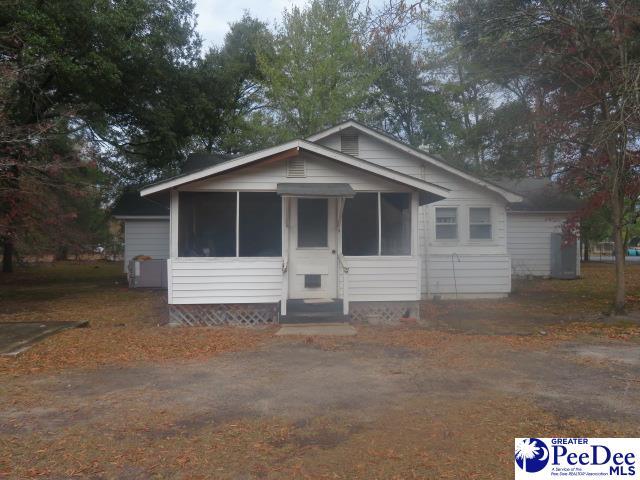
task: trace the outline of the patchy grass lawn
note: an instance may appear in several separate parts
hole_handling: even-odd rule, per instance
[[[0,321],[89,320],[92,326],[52,336],[16,358],[0,358],[0,478],[357,479],[401,479],[424,478],[513,479],[513,437],[518,436],[636,436],[640,425],[640,366],[636,355],[640,333],[636,324],[605,322],[600,317],[612,293],[612,265],[592,264],[583,267],[584,278],[576,281],[532,281],[517,283],[517,293],[505,300],[425,303],[423,311],[432,325],[385,328],[359,326],[356,338],[274,338],[272,328],[257,330],[225,328],[169,328],[161,325],[166,316],[163,292],[128,290],[118,264],[79,265],[72,262],[28,269],[11,276],[0,276]],[[639,308],[640,266],[631,266],[627,276],[630,306]]]
[[[582,278],[575,280],[560,280],[552,279],[545,281],[534,280],[516,281],[514,285],[515,294],[514,298],[523,309],[540,309],[555,314],[577,315],[598,312],[609,312],[615,289],[615,281],[613,264],[591,262],[582,265]],[[625,273],[627,307],[631,310],[640,308],[640,264],[628,264]]]

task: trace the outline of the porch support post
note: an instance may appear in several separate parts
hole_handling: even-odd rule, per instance
[[[178,219],[179,211],[179,192],[176,190],[171,190],[170,195],[170,258],[178,258],[178,237],[179,231],[178,227],[179,217]]]
[[[381,193],[377,191],[377,200],[378,206],[377,204],[378,224],[378,248],[377,255],[380,256],[381,254],[381,244],[382,240],[381,236],[382,232],[381,208]]]
[[[348,294],[349,290],[349,276],[348,272],[343,272],[343,315],[346,315],[345,316],[349,314],[349,298]]]
[[[288,269],[288,255],[289,233],[289,199],[283,196],[282,201],[282,250],[283,266],[282,291],[280,311],[282,316],[287,315],[288,281],[289,276]]]
[[[343,315],[349,315],[349,308],[348,293],[349,289],[348,282],[348,272],[345,270],[343,262],[339,260],[343,258],[342,229],[343,229],[343,214],[346,198],[340,197],[337,202],[337,252],[338,274],[342,276],[342,287]]]
[[[236,248],[235,257],[239,257],[239,235],[240,213],[240,193],[238,190],[236,193],[236,206],[235,233],[235,238]]]
[[[413,256],[420,255],[419,247],[418,243],[419,239],[418,234],[418,220],[419,200],[419,196],[418,192],[413,192],[411,196],[411,255]]]
[[[173,286],[172,263],[172,258],[168,258],[170,259],[167,259],[167,293],[168,303],[169,305],[173,304]]]

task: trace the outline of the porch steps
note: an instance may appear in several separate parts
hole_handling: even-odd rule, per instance
[[[349,316],[342,313],[343,304],[341,299],[333,299],[326,301],[306,301],[297,299],[287,301],[287,315],[280,318],[280,324],[343,324],[349,322]]]

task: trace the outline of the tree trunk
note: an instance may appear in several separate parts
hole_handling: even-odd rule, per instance
[[[583,259],[584,257],[584,262],[588,262],[590,259],[590,251],[589,253],[590,248],[590,244],[589,239],[585,237],[583,240],[584,252]]]
[[[613,306],[613,313],[623,313],[625,309],[625,278],[624,274],[625,264],[625,257],[623,233],[623,220],[622,216],[624,204],[624,199],[615,194],[612,204],[613,227],[614,243],[615,279],[615,296]]]
[[[3,252],[2,273],[13,273],[13,265],[14,247],[13,240],[9,237],[5,237],[3,243]]]
[[[68,258],[68,250],[69,250],[68,246],[64,245],[65,246],[60,246],[57,253],[56,258],[57,261],[66,261]]]

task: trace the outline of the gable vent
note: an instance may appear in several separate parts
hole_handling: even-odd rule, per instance
[[[297,157],[288,160],[287,167],[287,177],[297,178],[306,177],[306,173],[305,162],[303,158]]]
[[[347,154],[354,156],[359,156],[359,150],[358,133],[344,133],[344,131],[341,135],[341,152]]]

